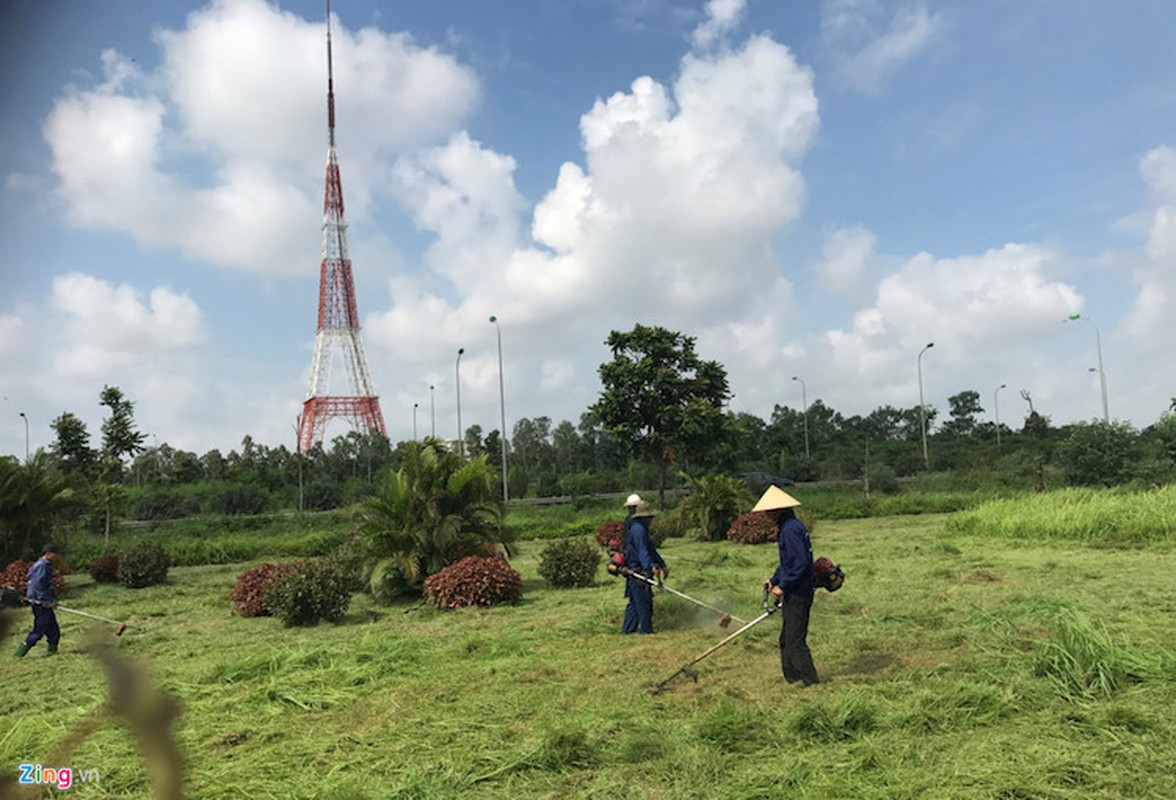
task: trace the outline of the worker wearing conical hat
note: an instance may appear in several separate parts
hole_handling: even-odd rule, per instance
[[[801,505],[799,501],[778,487],[774,485],[768,487],[752,510],[766,513],[779,525],[777,537],[779,562],[774,574],[763,584],[781,604],[782,629],[780,636],[781,663],[784,678],[790,683],[800,681],[805,687],[819,682],[807,641],[808,625],[815,587],[814,559],[808,530],[795,515],[794,508]]]

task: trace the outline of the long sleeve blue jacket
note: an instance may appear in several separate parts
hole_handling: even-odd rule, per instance
[[[813,565],[813,555],[809,533],[799,519],[792,517],[782,520],[777,539],[778,543],[779,565],[770,580],[771,585],[782,588],[786,596],[812,597],[815,589],[815,573]]]
[[[29,570],[26,597],[31,600],[42,602],[54,602],[54,597],[52,591],[52,564],[44,558],[39,558]]]
[[[640,568],[650,573],[654,567],[666,568],[665,562],[655,548],[648,530],[648,520],[644,518],[635,518],[630,526],[625,545],[625,564],[631,568]]]

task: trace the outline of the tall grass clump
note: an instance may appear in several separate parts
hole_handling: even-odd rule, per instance
[[[1110,697],[1125,684],[1164,675],[1172,655],[1159,649],[1145,653],[1120,647],[1112,640],[1105,627],[1084,614],[1071,610],[1062,610],[1054,620],[1055,636],[1040,649],[1035,667],[1035,674],[1048,680],[1062,698],[1071,701],[1096,697]]]
[[[854,693],[840,703],[832,704],[818,701],[803,705],[788,721],[788,728],[799,740],[825,743],[853,741],[882,728],[881,715],[876,705],[859,693]]]
[[[1176,484],[1146,491],[1073,488],[988,502],[970,510],[958,512],[948,519],[947,526],[952,532],[989,537],[994,536],[1026,540],[1070,540],[1091,543],[1117,543],[1142,544],[1171,540],[1176,534]]]

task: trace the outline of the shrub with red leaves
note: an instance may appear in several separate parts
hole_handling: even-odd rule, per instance
[[[620,543],[623,539],[624,523],[621,521],[609,521],[600,525],[595,534],[596,541],[603,547],[608,548],[611,541]]]
[[[95,582],[100,583],[113,583],[118,582],[118,570],[120,559],[119,554],[106,554],[98,557],[92,560],[89,566],[89,573]]]
[[[746,544],[762,544],[776,541],[778,527],[765,512],[750,512],[737,517],[728,530],[727,537],[730,541]]]
[[[515,602],[521,598],[523,589],[522,576],[501,557],[468,556],[425,579],[424,587],[426,601],[438,608],[459,608],[474,605],[488,607],[502,603]]]
[[[237,612],[246,617],[271,616],[273,611],[266,605],[266,596],[274,580],[278,575],[296,570],[301,562],[289,562],[277,564],[266,562],[241,574],[229,596]]]
[[[18,560],[9,564],[0,574],[0,586],[16,590],[22,597],[26,596],[28,572],[35,562]],[[65,582],[60,570],[55,565],[51,581],[51,585],[54,597],[60,597],[65,590]]]

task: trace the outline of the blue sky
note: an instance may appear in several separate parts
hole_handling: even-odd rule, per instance
[[[1002,421],[1017,427],[1028,409],[1020,390],[1057,424],[1102,417],[1095,340],[1101,341],[1111,417],[1142,427],[1156,420],[1176,393],[1169,343],[1176,335],[1176,76],[1175,7],[1165,2],[817,2],[621,0],[392,3],[338,0],[332,5],[339,153],[365,348],[392,439],[403,439],[430,429],[430,384],[438,434],[456,434],[455,355],[461,347],[462,422],[498,428],[498,370],[492,313],[501,318],[508,427],[521,416],[573,420],[596,398],[608,331],[655,323],[696,336],[698,352],[728,366],[736,409],[768,417],[774,404],[800,407],[799,375],[808,395],[848,414],[917,405],[920,348],[926,402],[946,416],[948,396],[973,388],[991,418],[997,386]],[[97,438],[103,384],[122,387],[145,433],[184,449],[237,448],[243,436],[293,446],[292,425],[304,399],[314,341],[326,135],[324,10],[320,3],[219,0],[209,3],[16,1],[0,6],[0,236],[0,452],[23,455],[26,411],[33,449],[50,443],[49,421],[68,409],[85,419]]]

